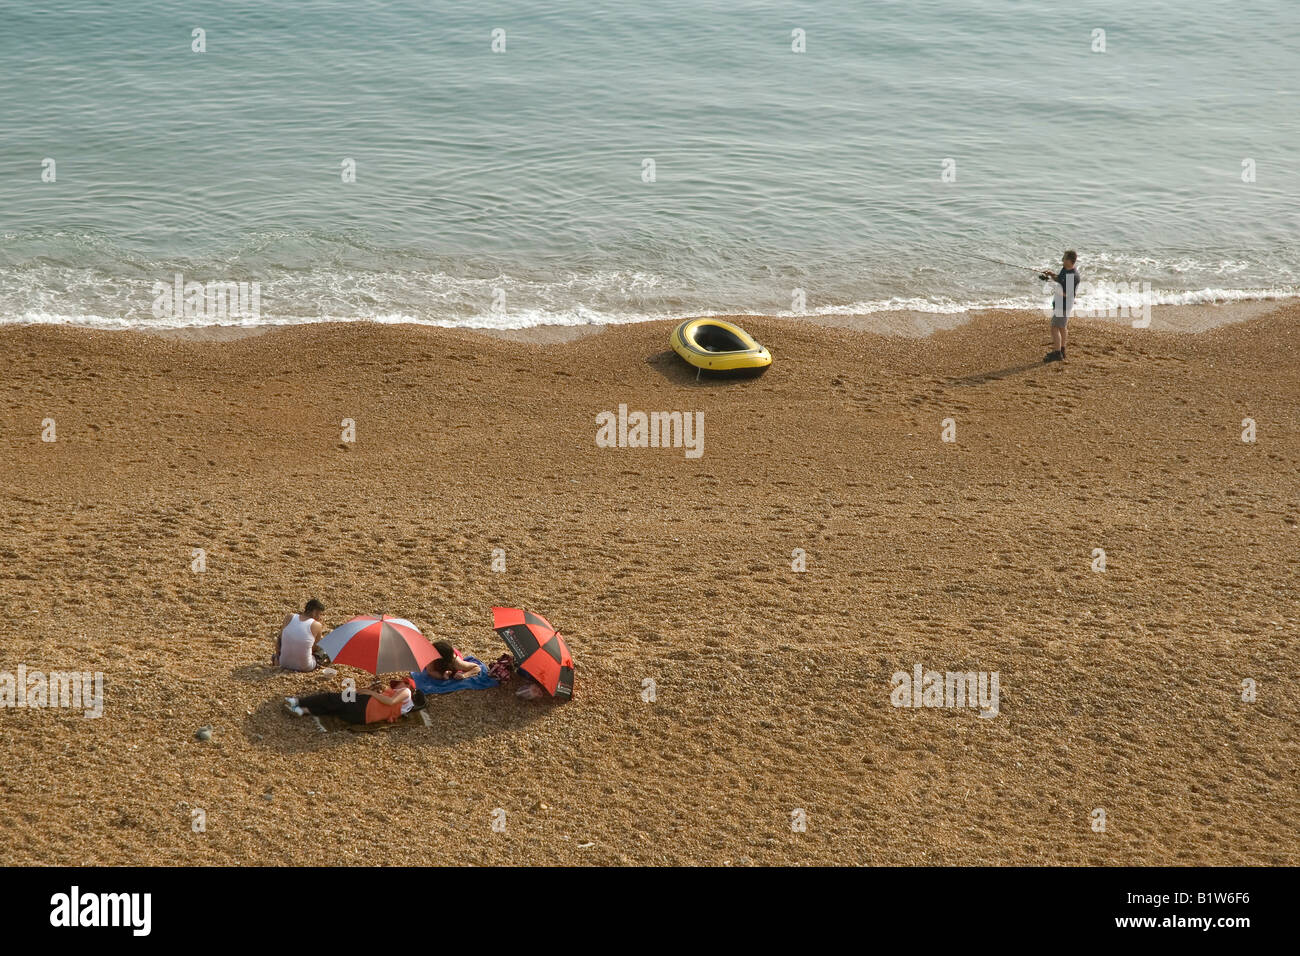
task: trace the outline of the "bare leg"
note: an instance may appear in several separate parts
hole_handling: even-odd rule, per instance
[[[1052,334],[1053,350],[1060,351],[1064,345],[1064,329],[1053,326],[1051,330]]]
[[[1062,352],[1062,356],[1064,359],[1064,351],[1066,347],[1068,338],[1068,328],[1060,328],[1060,348]]]

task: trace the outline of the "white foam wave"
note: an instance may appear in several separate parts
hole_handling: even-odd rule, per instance
[[[864,315],[892,312],[955,314],[987,309],[1039,311],[1051,304],[1044,287],[1034,286],[1036,294],[986,298],[977,294],[886,295],[853,297],[853,288],[839,290],[839,302],[820,304],[811,281],[808,308],[797,312],[783,309],[772,300],[771,283],[719,279],[714,289],[706,279],[685,280],[633,269],[529,275],[461,276],[439,271],[407,271],[324,269],[282,270],[260,281],[259,311],[252,316],[155,316],[155,283],[172,287],[173,273],[156,277],[143,270],[111,276],[95,269],[41,263],[0,271],[0,324],[63,325],[110,330],[280,326],[322,322],[364,322],[507,330],[536,327],[621,324],[702,315]],[[1096,281],[1085,285],[1075,306],[1082,313],[1103,313],[1111,308],[1207,304],[1300,297],[1300,284],[1251,289],[1226,284],[1181,291],[1107,284],[1097,271],[1085,274]],[[206,282],[231,280],[210,268],[184,278]],[[1226,259],[1219,264],[1229,273],[1238,265]],[[1126,267],[1140,264],[1127,258]]]
[[[962,301],[899,297],[812,308],[805,311],[737,309],[705,310],[687,308],[670,311],[609,311],[581,306],[565,309],[532,308],[497,312],[488,311],[460,316],[418,314],[399,310],[362,314],[323,313],[283,316],[265,315],[235,319],[126,317],[95,314],[28,311],[0,317],[0,325],[61,325],[113,331],[152,329],[166,330],[214,327],[276,327],[331,322],[342,323],[409,324],[445,328],[517,330],[541,326],[612,325],[681,318],[686,316],[737,315],[791,317],[807,316],[856,315],[901,312],[952,314],[986,310],[1041,311],[1050,305],[1050,299],[1026,296],[1010,298]],[[1227,289],[1203,289],[1184,292],[1125,293],[1087,296],[1080,295],[1075,305],[1078,315],[1099,314],[1118,308],[1215,304],[1300,298],[1300,289],[1245,290]]]

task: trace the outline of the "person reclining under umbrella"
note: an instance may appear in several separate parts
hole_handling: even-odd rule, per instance
[[[467,679],[478,675],[481,671],[480,665],[472,661],[467,661],[460,651],[444,640],[438,640],[432,645],[439,655],[424,668],[424,673],[435,680],[448,680]]]
[[[302,697],[285,697],[288,711],[296,716],[319,715],[334,715],[351,724],[366,724],[384,722],[395,723],[404,715],[425,704],[424,695],[416,689],[410,678],[398,678],[391,681],[378,680],[366,688],[357,690],[350,701],[344,693],[325,692]]]

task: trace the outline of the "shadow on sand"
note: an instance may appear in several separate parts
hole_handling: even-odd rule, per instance
[[[671,383],[683,386],[703,385],[712,386],[741,383],[754,379],[765,372],[766,368],[740,370],[722,373],[702,370],[688,364],[673,350],[669,349],[646,358],[646,364],[657,371]]]
[[[288,672],[268,663],[266,664],[249,664],[235,668],[231,673],[231,678],[240,682],[255,683],[270,679],[290,672]]]
[[[282,696],[276,696],[262,704],[244,722],[244,737],[255,746],[283,753],[304,753],[348,745],[357,740],[381,735],[404,746],[429,746],[449,750],[479,738],[518,731],[543,718],[561,704],[551,700],[523,700],[514,696],[511,686],[430,696],[424,711],[411,714],[396,724],[380,726],[374,729],[352,730],[346,722],[334,717],[319,717],[319,725],[311,716],[297,717],[287,712]],[[428,723],[420,714],[428,714]]]
[[[1032,362],[997,370],[951,379],[949,384],[958,385],[979,385],[1009,377],[1035,369],[1045,367],[1042,361]]]

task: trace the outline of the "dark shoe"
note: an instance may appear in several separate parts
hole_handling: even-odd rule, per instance
[[[1060,360],[1064,361],[1066,358],[1066,349],[1063,347],[1060,351]]]
[[[1053,351],[1044,356],[1043,362],[1048,363],[1061,360],[1062,357],[1062,353],[1058,351]]]

